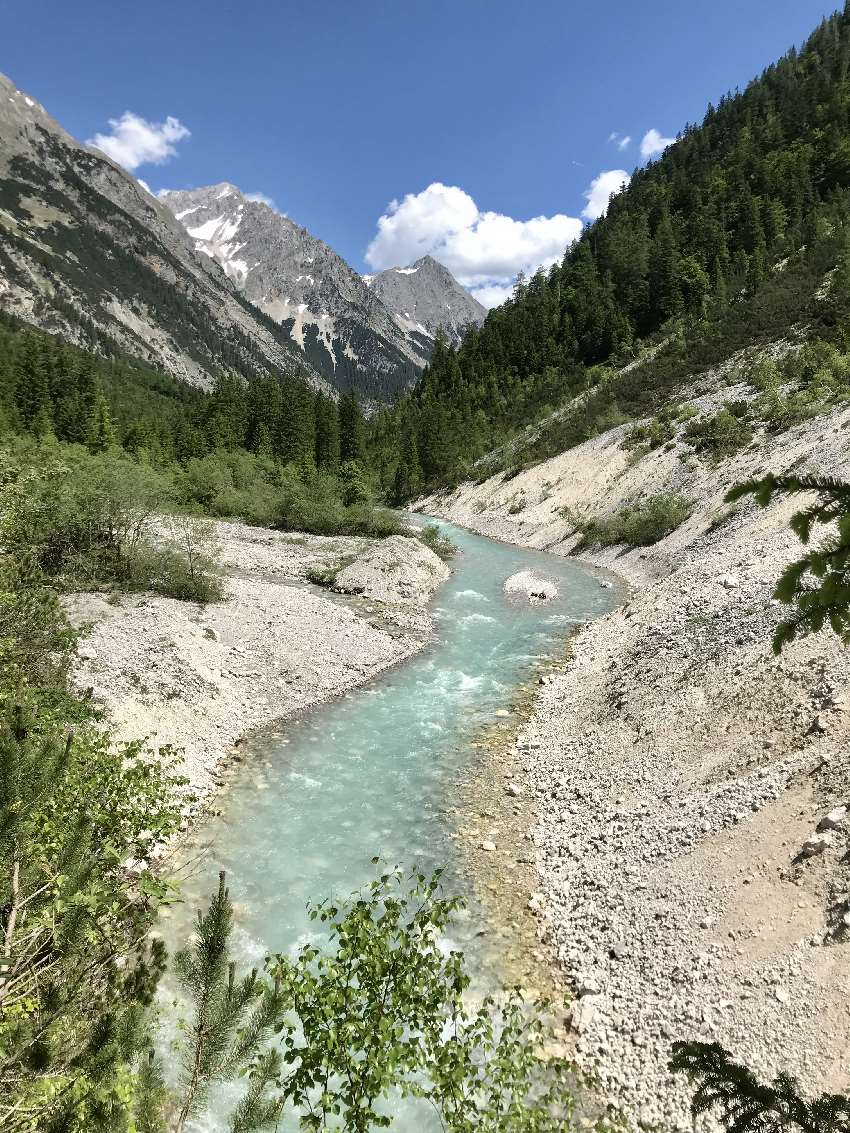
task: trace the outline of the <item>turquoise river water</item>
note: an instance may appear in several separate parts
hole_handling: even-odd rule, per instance
[[[202,822],[180,853],[186,903],[176,908],[163,928],[172,941],[184,936],[190,913],[215,890],[218,870],[225,869],[237,913],[234,942],[238,959],[246,966],[260,965],[266,953],[293,951],[317,932],[305,913],[308,900],[347,895],[374,876],[373,856],[387,863],[447,868],[447,889],[462,893],[467,887],[452,834],[457,778],[474,759],[473,738],[505,708],[540,663],[561,654],[572,625],[603,614],[612,605],[612,593],[587,571],[556,556],[501,544],[441,522],[439,526],[459,546],[451,577],[438,592],[434,603],[435,639],[423,652],[339,699],[319,707],[252,742],[245,759],[222,799],[223,815]],[[501,590],[506,577],[529,568],[558,585],[559,598],[536,606],[507,599]],[[480,922],[472,905],[452,935],[483,973],[489,961],[475,935]],[[429,1113],[398,1114],[398,1133],[438,1129]],[[223,1095],[197,1128],[212,1131],[224,1128],[215,1111],[226,1108]]]

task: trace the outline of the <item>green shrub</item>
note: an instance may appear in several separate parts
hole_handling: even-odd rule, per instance
[[[149,590],[183,599],[207,602],[221,597],[220,583],[214,573],[210,532],[202,533],[196,521],[186,518],[167,522],[165,540],[154,538],[154,516],[174,503],[173,484],[170,477],[115,450],[96,455],[69,445],[57,452],[48,447],[29,463],[16,463],[7,458],[0,466],[0,545],[18,564],[28,563],[63,589],[90,589]]]
[[[623,545],[632,547],[652,545],[666,537],[690,516],[692,509],[690,503],[682,497],[674,494],[660,494],[639,504],[624,508],[609,518],[578,520],[575,515],[565,510],[564,517],[574,524],[582,536],[579,547]]]
[[[719,460],[733,455],[750,444],[753,438],[753,431],[746,418],[750,406],[745,402],[727,402],[716,414],[693,421],[686,429],[684,435],[688,442],[697,452],[714,460]]]
[[[342,557],[332,565],[313,565],[308,567],[305,572],[305,576],[312,584],[328,589],[334,589],[337,578],[340,572],[355,561],[356,556],[349,555]]]
[[[418,532],[418,538],[442,559],[447,561],[454,557],[457,552],[458,548],[440,529],[436,524],[429,524]]]

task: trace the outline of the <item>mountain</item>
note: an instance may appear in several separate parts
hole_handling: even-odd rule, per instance
[[[373,293],[380,298],[402,330],[407,334],[425,335],[432,341],[441,330],[450,342],[458,344],[470,327],[480,325],[486,317],[487,310],[461,286],[448,269],[427,254],[410,266],[390,268],[376,274],[363,277]]]
[[[606,215],[587,228],[561,261],[521,286],[511,300],[490,312],[481,327],[468,333],[459,348],[436,351],[426,374],[381,429],[382,463],[390,484],[398,466],[398,488],[411,493],[417,485],[404,471],[413,467],[424,486],[455,482],[470,471],[476,476],[501,465],[511,470],[550,456],[626,420],[676,412],[676,399],[685,379],[713,365],[735,366],[734,352],[797,335],[850,343],[849,291],[833,285],[835,268],[848,263],[850,234],[850,5],[821,24],[801,50],[792,50],[741,91],[710,106],[701,125],[688,126],[660,158],[636,172],[627,188],[611,199]],[[757,411],[776,414],[786,394],[776,389]],[[815,413],[824,399],[802,390],[799,401]],[[664,420],[657,422],[649,439],[666,434]],[[734,430],[731,409],[718,427]]]
[[[251,200],[232,184],[223,183],[203,188],[169,192],[161,198],[184,228],[196,250],[218,264],[241,294],[283,329],[315,368],[340,389],[353,382],[362,389],[369,382],[373,396],[389,401],[413,382],[430,354],[431,336],[398,324],[382,301],[332,248],[263,202]]]
[[[173,215],[132,177],[102,153],[79,144],[33,99],[17,89],[9,79],[0,75],[0,308],[79,344],[92,344],[101,336],[124,351],[193,384],[208,388],[217,375],[229,370],[247,374],[271,369],[291,374],[303,373],[316,387],[327,383],[295,350],[288,335],[277,324],[260,313],[206,257],[200,257]]]

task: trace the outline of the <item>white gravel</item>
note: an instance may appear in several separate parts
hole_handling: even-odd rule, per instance
[[[606,515],[644,495],[675,490],[695,501],[693,517],[662,544],[626,553],[614,548],[588,557],[628,578],[634,590],[627,604],[581,631],[570,661],[540,692],[535,712],[519,736],[512,757],[523,792],[536,801],[532,827],[515,831],[517,855],[524,854],[523,835],[536,847],[532,908],[541,938],[578,996],[572,1015],[577,1058],[599,1075],[604,1097],[632,1120],[689,1129],[688,1085],[665,1069],[674,1038],[716,1039],[762,1074],[791,1071],[813,1089],[846,1090],[850,1082],[846,1054],[850,1040],[850,878],[847,867],[850,789],[850,679],[846,649],[826,633],[795,643],[776,659],[769,638],[781,612],[770,596],[779,571],[801,548],[785,525],[793,506],[784,501],[763,512],[748,503],[732,510],[721,503],[728,485],[750,475],[797,466],[849,477],[850,411],[841,410],[777,436],[762,434],[751,448],[718,468],[694,459],[680,442],[630,463],[619,428],[505,482],[500,477],[416,504],[419,509],[500,538],[566,554],[575,543],[561,508]],[[742,392],[729,387],[694,399],[703,411]],[[809,857],[804,845],[827,831]]]
[[[397,537],[385,541],[288,535],[235,523],[216,524],[220,560],[225,570],[225,600],[205,606],[152,595],[128,595],[114,601],[102,594],[77,594],[67,601],[74,622],[92,626],[80,645],[75,681],[104,706],[120,740],[149,737],[152,748],[174,746],[193,790],[202,798],[220,782],[234,745],[248,734],[344,692],[422,648],[431,631],[427,600],[450,572],[443,562],[415,538]],[[366,564],[356,598],[337,596],[306,581],[307,570],[352,560]]]

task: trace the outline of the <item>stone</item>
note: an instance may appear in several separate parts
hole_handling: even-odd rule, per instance
[[[480,849],[484,851],[490,852],[495,851],[497,847],[496,847],[495,843],[490,840],[485,840],[480,843]]]
[[[596,975],[592,973],[581,977],[577,984],[576,992],[579,998],[601,994],[602,989],[602,980]]]
[[[790,996],[788,991],[785,988],[779,987],[774,990],[774,998],[779,1002],[785,1004],[789,1002]]]
[[[837,829],[842,826],[847,817],[848,809],[846,805],[840,805],[832,810],[822,818],[818,825],[817,830],[821,831]]]
[[[735,589],[739,587],[740,583],[737,577],[731,574],[723,574],[719,580],[720,584],[726,589]]]
[[[505,582],[503,588],[505,594],[514,596],[525,597],[532,605],[538,602],[552,600],[558,596],[558,589],[555,584],[536,575],[531,571],[520,571],[508,578]]]
[[[204,626],[204,635],[209,639],[215,641],[219,641],[219,634],[213,627],[209,626]]]
[[[507,794],[513,797],[519,797],[523,792],[522,787],[510,781],[505,788]]]
[[[813,835],[804,842],[800,850],[800,856],[805,859],[820,855],[832,845],[834,840],[831,834],[827,833]]]
[[[585,1033],[592,1023],[597,1012],[600,996],[593,994],[588,994],[578,999],[573,1005],[571,1019],[572,1028],[579,1034]]]

